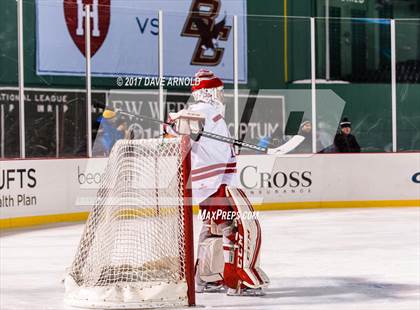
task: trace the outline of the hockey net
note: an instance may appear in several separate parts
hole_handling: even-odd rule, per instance
[[[194,305],[192,218],[190,186],[188,186],[188,177],[190,169],[189,143],[188,138],[136,140],[121,140],[116,143],[111,152],[95,204],[89,216],[73,263],[65,280],[66,291],[65,300],[70,305],[94,308],[144,308],[187,305]]]

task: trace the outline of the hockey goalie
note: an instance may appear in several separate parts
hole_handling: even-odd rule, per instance
[[[209,292],[225,292],[229,295],[259,296],[264,294],[263,289],[270,281],[260,267],[261,227],[256,217],[241,217],[241,214],[252,213],[253,209],[244,192],[236,186],[236,159],[234,150],[232,145],[227,143],[199,136],[200,129],[217,135],[230,137],[224,118],[225,108],[223,101],[223,82],[210,71],[202,69],[195,74],[196,82],[192,89],[194,103],[190,104],[186,110],[170,114],[169,121],[173,126],[165,125],[164,129],[167,136],[181,134],[190,134],[192,138],[191,147],[191,158],[192,168],[191,175],[193,198],[194,205],[199,205],[203,225],[199,236],[195,276],[196,288],[196,293]]]

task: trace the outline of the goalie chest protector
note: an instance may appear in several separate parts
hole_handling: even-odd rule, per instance
[[[215,192],[222,183],[231,186],[236,186],[236,157],[234,151],[233,146],[227,143],[204,137],[201,137],[198,142],[192,141],[191,159],[192,169],[191,177],[193,194],[193,203],[198,204]],[[204,131],[224,136],[231,137],[223,117],[211,103],[204,103],[200,102],[190,106],[188,109],[193,112],[198,112],[205,115]]]

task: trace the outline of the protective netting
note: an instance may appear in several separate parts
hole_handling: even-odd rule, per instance
[[[71,295],[76,299],[80,299],[73,287],[92,288],[96,294],[103,288],[104,295],[116,295],[116,288],[130,290],[129,296],[119,296],[110,298],[107,302],[119,302],[123,301],[136,302],[145,300],[142,290],[176,285],[186,286],[186,259],[184,209],[183,165],[185,154],[182,149],[181,139],[150,139],[148,140],[121,140],[116,143],[111,152],[101,186],[98,192],[96,202],[90,214],[69,274],[74,282],[71,289],[67,289],[67,299]],[[89,293],[84,292],[82,299],[88,300],[92,298]],[[164,297],[159,297],[160,301],[164,301]],[[175,299],[183,297],[175,296]],[[109,290],[115,291],[110,294]]]

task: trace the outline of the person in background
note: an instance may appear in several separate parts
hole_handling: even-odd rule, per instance
[[[115,111],[108,110],[96,119],[100,124],[100,125],[96,139],[98,142],[95,141],[94,151],[94,155],[105,156],[109,156],[110,151],[117,140],[122,139],[126,137],[126,123],[123,119],[119,119]]]
[[[298,134],[304,137],[306,139],[292,152],[295,153],[312,153],[312,124],[309,120],[305,120],[301,123]]]
[[[336,152],[347,153],[354,153],[362,151],[354,135],[351,134],[351,123],[348,118],[344,117],[340,123],[340,132],[336,134],[336,135],[334,139],[334,145]]]

